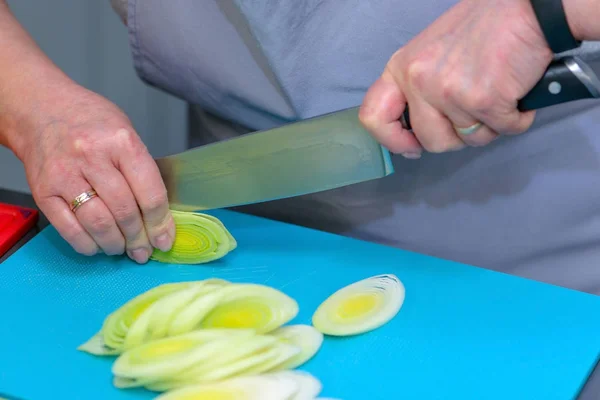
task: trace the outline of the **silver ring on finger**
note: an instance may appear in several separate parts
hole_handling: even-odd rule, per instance
[[[480,129],[483,125],[481,122],[477,122],[472,125],[468,127],[464,128],[459,128],[461,127],[453,126],[456,131],[456,132],[462,135],[470,135],[474,133]]]
[[[76,197],[71,203],[71,211],[74,212],[80,207],[88,201],[96,197],[98,197],[97,193],[95,190],[91,189],[91,190],[84,192]]]

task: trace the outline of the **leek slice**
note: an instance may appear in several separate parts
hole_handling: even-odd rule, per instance
[[[275,340],[268,345],[261,347],[243,357],[238,357],[217,363],[208,362],[188,371],[183,374],[172,381],[173,384],[183,385],[193,383],[206,383],[215,382],[235,377],[254,375],[260,374],[269,370],[274,366],[279,364],[299,353],[300,349],[296,347],[279,343]]]
[[[280,365],[274,369],[278,371],[280,370],[295,369],[308,361],[318,352],[322,345],[324,338],[322,333],[312,326],[299,324],[295,325],[284,326],[271,333],[281,341],[298,347],[301,349],[300,353]]]
[[[168,326],[168,335],[173,336],[185,333],[190,331],[197,327],[207,314],[220,302],[223,297],[223,292],[220,290],[215,290],[198,297],[175,315]]]
[[[275,367],[284,363],[299,354],[302,351],[299,347],[282,343],[278,343],[274,348],[270,350],[270,357],[261,362],[256,362],[251,366],[245,369],[241,373],[241,375],[248,375],[261,374],[265,372],[270,371]]]
[[[271,336],[257,335],[244,341],[244,342],[237,346],[232,346],[227,352],[223,352],[219,357],[197,366],[196,368],[190,369],[179,375],[177,379],[184,380],[194,380],[219,368],[225,366],[230,365],[235,362],[259,353],[263,353],[268,350],[277,343],[277,339]]]
[[[273,331],[296,317],[299,311],[299,305],[295,300],[282,292],[269,286],[254,284],[235,284],[221,288],[222,301],[206,315],[199,326],[203,328],[250,328],[256,330],[259,334]]]
[[[195,297],[231,284],[227,281],[214,278],[200,281],[195,281],[163,284],[149,290],[135,297],[107,316],[104,321],[100,330],[85,343],[79,346],[78,350],[100,356],[117,355],[150,339],[148,335],[148,327],[154,327],[158,330],[152,336],[159,337],[165,334],[161,322],[171,317],[169,313],[173,313],[172,306],[176,304],[178,309]]]
[[[322,382],[310,373],[304,371],[294,370],[284,371],[267,374],[265,376],[275,377],[280,379],[282,378],[295,380],[297,382],[298,390],[289,400],[314,400],[321,392],[323,388]]]
[[[134,322],[129,331],[124,343],[124,349],[129,349],[134,347],[147,341],[175,335],[171,332],[170,325],[175,319],[180,319],[180,313],[192,306],[198,306],[198,301],[207,298],[212,298],[217,290],[230,283],[222,280],[211,279],[200,282],[193,286],[168,295],[160,299],[153,304]],[[185,333],[194,329],[197,324],[188,324],[183,327],[179,326],[180,330],[176,333]],[[204,310],[205,314],[212,308],[209,303],[209,308]],[[197,309],[196,314],[203,310]]]
[[[169,380],[182,374],[184,370],[195,367],[196,365],[208,363],[233,347],[242,345],[256,334],[251,330],[233,329],[214,329],[194,331],[183,335],[155,340],[122,353],[113,364],[112,371],[115,376],[114,384],[118,387],[130,387],[143,386],[156,381]]]
[[[290,357],[299,352],[299,349],[285,345],[275,345],[275,346],[256,353],[231,363],[198,376],[193,380],[199,383],[220,381],[228,378],[260,374],[260,372],[265,371],[273,364],[279,363],[282,356],[286,357]]]
[[[222,258],[237,247],[237,241],[231,234],[220,220],[213,216],[201,213],[171,210],[176,228],[175,238],[172,247],[169,251],[165,252],[155,248],[150,258],[158,262],[178,264],[198,264],[207,263]]]
[[[131,299],[118,309],[106,317],[100,330],[86,342],[78,347],[78,350],[97,355],[115,355],[120,353],[130,327],[141,314],[153,304],[160,299],[176,291],[194,284],[194,282],[181,282],[179,283],[173,283],[163,284],[149,290]]]
[[[168,295],[156,302],[144,312],[144,313],[131,327],[124,344],[126,349],[132,348],[147,341],[166,337],[169,324],[174,317],[179,312],[197,297],[204,292],[201,285],[196,285]],[[133,333],[139,332],[139,336]]]
[[[274,337],[259,335],[251,338],[239,338],[236,344],[228,340],[229,348],[221,350],[217,357],[211,358],[203,357],[202,362],[195,360],[190,368],[188,363],[185,369],[177,371],[169,370],[162,373],[160,378],[155,374],[153,380],[147,376],[139,379],[139,384],[151,390],[158,391],[166,391],[196,384],[211,383],[244,376],[259,375],[270,370],[275,366],[280,364],[299,353],[300,348],[281,343]]]
[[[393,274],[383,274],[364,279],[349,285],[337,291],[328,298],[318,307],[313,316],[312,321],[314,327],[324,334],[335,336],[346,336],[364,333],[378,328],[391,320],[399,311],[403,304],[405,297],[405,288],[401,281]]]
[[[296,380],[256,375],[258,376],[253,376],[233,378],[229,380],[207,384],[200,384],[186,387],[171,391],[158,396],[155,400],[289,400],[298,390],[298,384]]]

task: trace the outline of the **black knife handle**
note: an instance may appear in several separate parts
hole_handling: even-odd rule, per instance
[[[588,65],[577,57],[569,56],[553,61],[549,66],[544,75],[526,96],[518,102],[518,109],[522,111],[535,110],[554,105],[573,101],[600,97],[600,79]],[[408,111],[408,104],[400,120],[406,129],[411,129],[409,110]]]

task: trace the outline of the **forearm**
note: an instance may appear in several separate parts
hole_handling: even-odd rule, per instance
[[[39,118],[42,111],[57,98],[58,92],[74,84],[42,51],[13,16],[5,0],[0,0],[0,66],[0,144],[9,148],[21,159],[27,130],[33,129],[32,122],[35,118]]]
[[[593,41],[600,40],[600,0],[563,0],[563,5],[568,22],[575,38],[579,40]]]

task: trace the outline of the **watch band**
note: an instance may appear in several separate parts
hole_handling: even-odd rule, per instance
[[[581,45],[581,41],[576,40],[573,35],[568,24],[565,13],[562,0],[530,0],[530,1],[547,42],[552,51],[556,54],[576,48]]]

